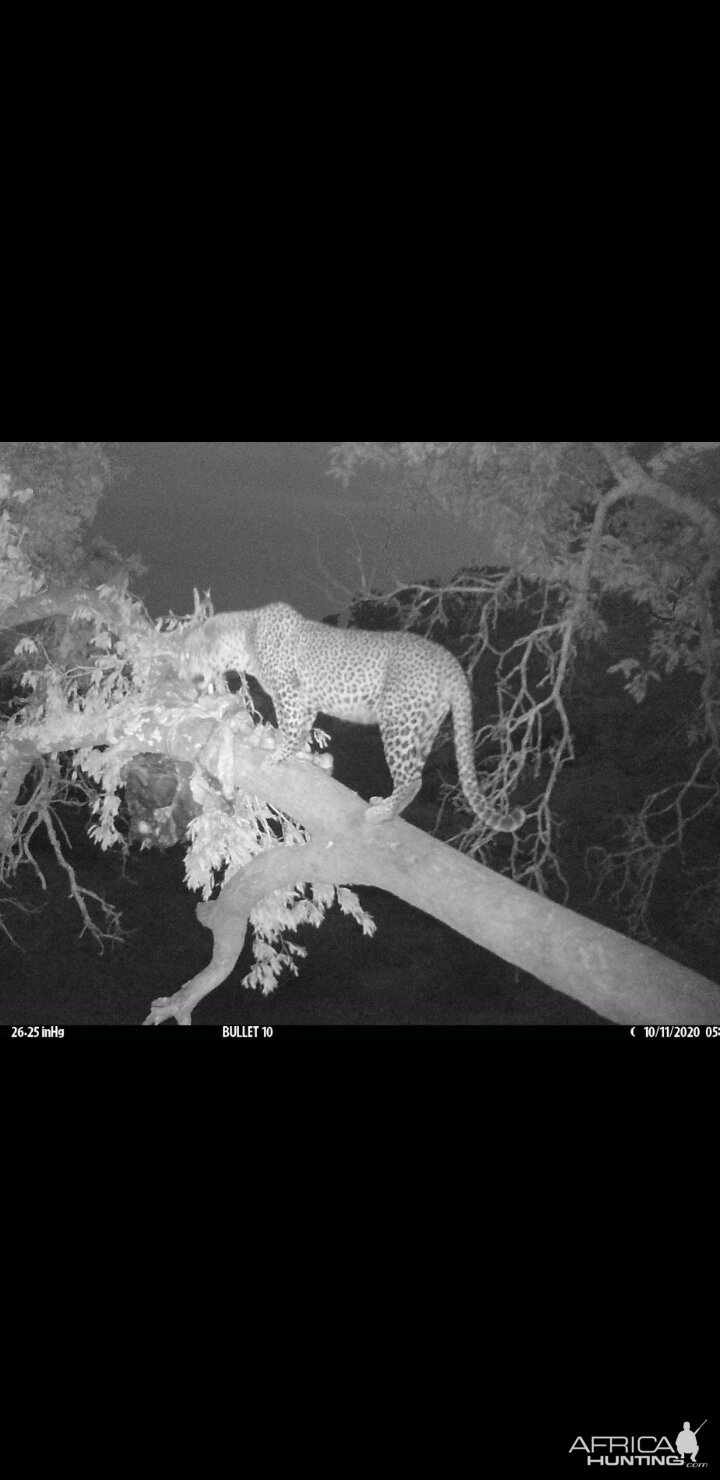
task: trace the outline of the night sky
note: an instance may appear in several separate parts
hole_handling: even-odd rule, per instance
[[[314,442],[120,442],[119,457],[130,469],[129,477],[114,482],[107,490],[94,527],[126,554],[139,553],[148,570],[133,586],[154,618],[173,609],[178,615],[192,610],[194,586],[211,592],[216,611],[250,608],[282,598],[313,618],[341,609],[361,583],[352,554],[356,540],[362,549],[366,581],[376,589],[433,575],[447,578],[461,565],[492,558],[477,532],[441,512],[401,510],[386,483],[373,474],[357,476],[346,490],[326,475],[332,443]]]

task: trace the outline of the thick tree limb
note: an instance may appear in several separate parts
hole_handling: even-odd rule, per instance
[[[296,883],[364,884],[382,888],[449,925],[487,949],[616,1023],[720,1023],[720,986],[652,950],[525,889],[399,819],[375,829],[364,821],[365,803],[316,768],[294,759],[268,771],[246,743],[235,743],[237,783],[292,815],[312,836],[305,847],[275,848],[260,856],[227,883],[217,901],[198,906],[198,919],[212,931],[214,939],[212,963],[171,997],[156,1000],[146,1023],[155,1025],[174,1015],[182,1025],[190,1024],[193,1007],[230,974],[244,945],[250,912],[265,895]]]

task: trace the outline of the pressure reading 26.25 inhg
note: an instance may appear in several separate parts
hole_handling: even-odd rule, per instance
[[[28,1038],[46,1038],[51,1037],[60,1038],[64,1037],[64,1029],[56,1025],[50,1026],[45,1026],[34,1025],[30,1026],[12,1026],[11,1037]]]

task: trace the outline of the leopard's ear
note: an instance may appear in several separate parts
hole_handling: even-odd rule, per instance
[[[213,604],[210,596],[210,592],[206,591],[202,599],[197,588],[193,588],[194,602],[194,610],[193,617],[195,622],[199,623],[213,614]]]

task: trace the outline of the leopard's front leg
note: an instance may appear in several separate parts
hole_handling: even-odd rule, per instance
[[[302,753],[316,713],[315,709],[309,705],[301,690],[289,686],[286,692],[272,694],[278,724],[277,729],[278,738],[276,747],[268,753],[267,765],[273,766],[285,761],[298,752]]]

